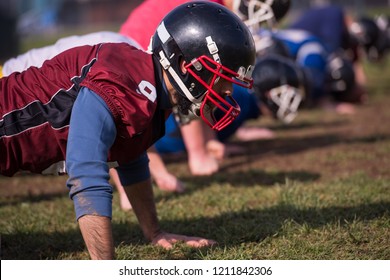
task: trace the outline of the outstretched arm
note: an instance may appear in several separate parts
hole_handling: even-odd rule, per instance
[[[160,234],[161,230],[159,224],[154,200],[154,196],[150,177],[149,179],[125,187],[125,190],[128,197],[133,208],[133,210],[138,220],[145,237],[150,241],[156,236]]]
[[[198,237],[192,237],[181,235],[167,233],[161,230],[157,215],[149,169],[149,162],[146,153],[138,158],[126,164],[122,164],[116,168],[121,185],[125,186],[124,191],[129,199],[135,214],[146,239],[154,244],[161,246],[167,249],[171,248],[173,243],[180,241],[186,242],[189,246],[198,247],[215,244],[214,241]]]
[[[214,157],[208,153],[206,145],[208,135],[205,134],[205,128],[206,124],[200,119],[198,120],[194,120],[187,124],[180,127],[181,132],[186,148],[188,156],[188,160],[189,168],[192,174],[201,176],[214,174],[218,171],[219,167],[218,161]]]
[[[182,182],[175,176],[168,171],[164,162],[160,155],[154,146],[153,146],[148,149],[148,155],[150,162],[149,161],[150,170],[151,174],[157,185],[161,190],[165,191],[182,193],[185,189],[184,183]]]
[[[108,166],[106,162],[109,148],[112,144],[116,136],[116,131],[113,120],[103,100],[95,94],[84,87],[79,94],[73,107],[69,130],[66,159],[66,167],[69,177],[67,184],[70,190],[70,196],[74,202],[76,217],[79,223],[80,229],[89,252],[92,259],[114,259],[114,254],[113,240],[111,231],[112,197],[112,188],[109,183]]]
[[[174,243],[181,241],[192,247],[200,247],[214,245],[216,242],[212,240],[199,237],[167,233],[161,230],[158,220],[157,215],[151,181],[150,179],[125,187],[125,189],[138,220],[145,237],[154,244],[162,247],[166,249],[170,249]]]

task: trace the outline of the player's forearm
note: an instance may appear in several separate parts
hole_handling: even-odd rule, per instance
[[[150,161],[149,164],[151,175],[155,178],[162,174],[164,174],[168,173],[168,171],[161,157],[157,151],[156,149],[149,149],[148,152],[148,156]]]
[[[125,187],[125,190],[138,220],[145,237],[150,241],[159,234],[161,233],[158,220],[157,215],[154,199],[154,196],[151,181],[150,179],[131,185]]]
[[[205,141],[206,137],[204,133],[205,133],[205,129],[204,128],[205,124],[200,120],[194,120],[188,124],[180,127],[181,132],[186,149],[189,157],[190,157],[194,154],[201,153],[207,153],[205,146]]]
[[[107,217],[89,215],[85,215],[78,220],[81,232],[90,255],[91,259],[96,260],[104,260],[114,259],[114,247],[113,242],[111,220]]]

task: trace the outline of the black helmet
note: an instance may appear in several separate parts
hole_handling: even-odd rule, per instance
[[[343,101],[349,94],[355,85],[355,75],[352,63],[349,59],[347,59],[339,53],[333,53],[329,58],[327,64],[327,73],[326,84],[329,91],[332,97],[337,101]]]
[[[271,111],[274,117],[286,123],[290,122],[296,117],[299,105],[305,96],[305,79],[303,70],[291,59],[277,55],[268,55],[257,60],[253,74],[254,83],[253,88],[254,92],[258,97]]]
[[[381,29],[378,25],[379,22],[367,17],[362,17],[357,20],[353,22],[349,30],[352,37],[359,45],[363,47],[368,59],[372,61],[376,61],[380,59],[388,48],[388,38],[387,31]]]
[[[211,88],[222,78],[244,87],[251,88],[253,81],[251,77],[255,60],[255,48],[253,38],[247,26],[232,12],[220,4],[203,1],[197,2],[189,2],[179,6],[166,15],[158,27],[152,39],[150,50],[160,61],[176,91],[193,103],[190,113],[201,116],[204,121],[214,129],[219,130],[231,123],[239,114],[240,108],[233,99],[233,106]],[[216,120],[213,114],[213,107],[217,107],[226,113],[223,118]]]
[[[290,0],[234,0],[233,5],[233,9],[244,21],[247,25],[256,28],[263,23],[267,23],[272,27],[275,23],[275,22],[279,21],[286,15],[290,8]]]
[[[387,54],[390,49],[390,17],[388,16],[380,15],[375,18],[375,22],[377,25],[380,31],[380,35],[376,45],[377,51],[378,54],[377,59],[379,59],[383,57]]]

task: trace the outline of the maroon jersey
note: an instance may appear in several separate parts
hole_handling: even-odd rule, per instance
[[[160,96],[156,93],[161,91],[156,85],[156,79],[161,79],[155,73],[154,61],[151,55],[132,47],[125,43],[106,43],[93,46],[86,46],[70,49],[45,62],[41,68],[31,67],[22,73],[14,73],[7,77],[0,79],[0,174],[11,176],[18,170],[28,170],[39,173],[54,163],[65,159],[69,122],[73,105],[80,88],[84,86],[98,94],[105,102],[112,113],[117,130],[117,137],[108,155],[107,161],[126,162],[135,158],[143,152],[164,134],[164,122],[168,112],[161,109],[159,105]],[[162,82],[157,81],[158,86]]]

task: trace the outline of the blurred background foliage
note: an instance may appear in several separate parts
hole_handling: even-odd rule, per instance
[[[143,1],[140,0],[0,0],[0,34],[2,43],[0,45],[0,63],[20,53],[22,53],[32,48],[39,47],[54,43],[57,39],[65,36],[86,34],[90,32],[107,30],[114,31],[118,31],[121,24],[124,22],[131,11]],[[386,14],[390,15],[390,0],[346,0],[342,1],[334,0],[330,2],[337,3],[345,7],[353,16],[366,15],[372,16],[382,14]],[[307,8],[310,4],[310,0],[296,0],[292,2],[292,7],[288,15],[281,24],[281,28],[287,22],[291,20],[303,9]]]

